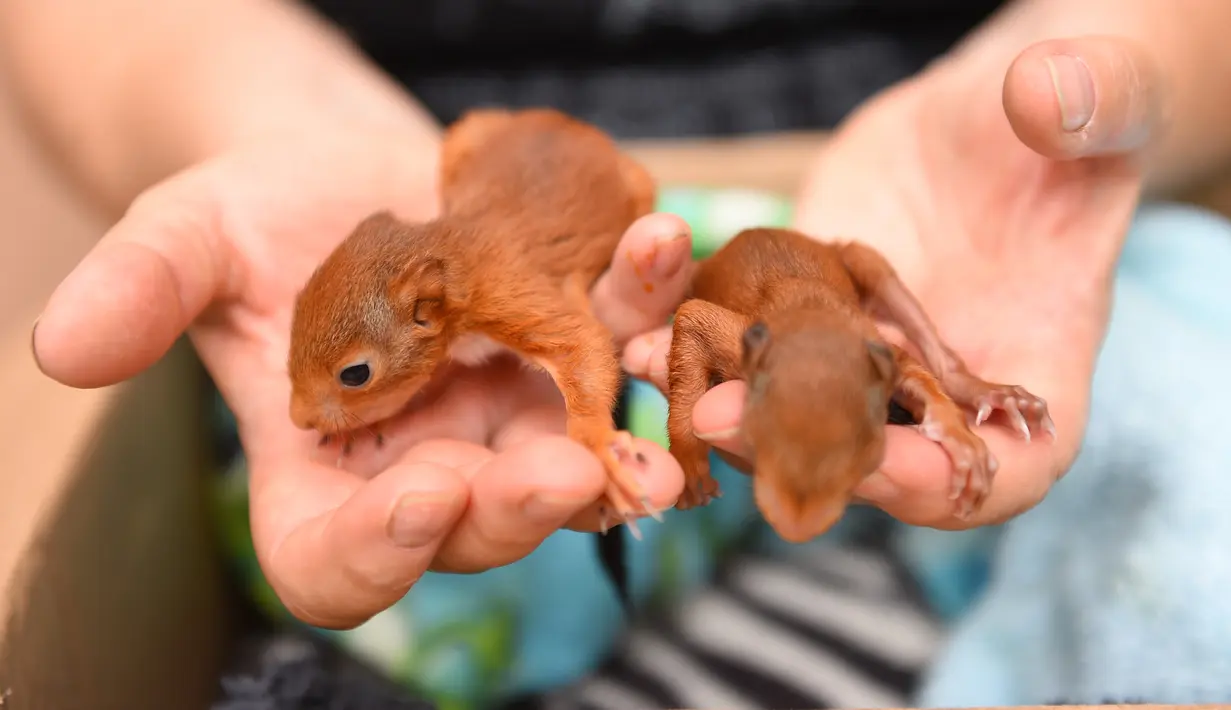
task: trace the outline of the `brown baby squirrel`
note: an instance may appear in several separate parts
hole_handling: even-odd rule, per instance
[[[709,471],[709,446],[694,434],[691,420],[694,407],[707,390],[727,380],[742,379],[748,386],[740,431],[752,451],[754,497],[761,514],[783,539],[800,543],[822,534],[841,518],[857,485],[880,466],[884,453],[887,412],[892,398],[911,414],[922,434],[941,445],[954,463],[952,494],[960,518],[972,516],[989,494],[997,462],[966,421],[966,409],[973,413],[976,427],[998,410],[1028,440],[1032,431],[1056,435],[1045,401],[1020,387],[986,382],[971,374],[962,359],[947,347],[919,303],[879,252],[857,242],[821,242],[792,230],[759,228],[744,230],[695,268],[688,299],[676,313],[668,362],[668,431],[671,451],[683,469],[687,486],[676,507],[683,509],[706,504],[719,490]],[[896,326],[922,355],[921,360],[881,337],[875,318]]]
[[[627,432],[615,430],[612,411],[623,376],[612,334],[592,313],[588,289],[610,265],[624,231],[654,207],[656,187],[650,175],[598,128],[550,109],[505,110],[486,109],[471,111],[449,127],[443,137],[441,175],[442,216],[426,223],[409,224],[382,210],[362,221],[312,274],[294,304],[288,369],[292,387],[290,416],[298,428],[319,430],[324,444],[337,435],[345,440],[402,411],[445,362],[477,365],[498,354],[511,352],[548,372],[564,397],[568,436],[587,447],[603,462],[609,477],[605,514],[615,523],[653,512],[637,476],[646,461]]]

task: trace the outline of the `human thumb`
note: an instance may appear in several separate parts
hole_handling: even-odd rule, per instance
[[[1165,93],[1160,68],[1145,50],[1127,39],[1116,37],[1088,36],[1039,42],[1022,51],[1008,69],[1003,86],[1003,103],[1009,122],[1021,142],[1048,158],[1063,159],[1129,154],[1143,150],[1159,131]]]
[[[46,375],[66,385],[82,388],[102,387],[134,376],[159,360],[220,291],[228,269],[217,226],[216,205],[191,175],[183,175],[140,196],[124,216],[55,290],[33,329],[32,342],[35,360]]]

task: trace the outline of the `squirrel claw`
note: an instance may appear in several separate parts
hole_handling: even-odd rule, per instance
[[[974,421],[976,426],[983,425],[997,409],[1005,414],[1008,423],[1025,441],[1030,442],[1034,434],[1043,433],[1055,438],[1055,426],[1044,400],[1019,386],[994,384],[987,384],[984,392],[975,398],[976,413]]]
[[[1045,412],[1043,416],[1042,426],[1045,433],[1046,433],[1054,440],[1056,437],[1056,430],[1054,422],[1049,412]]]
[[[926,420],[918,426],[918,431],[927,438],[941,445],[951,460],[953,473],[949,498],[955,502],[955,516],[962,520],[968,520],[981,507],[991,490],[993,477],[999,466],[998,462],[981,438],[977,435],[959,418],[956,422]]]
[[[635,463],[639,468],[648,465],[648,459],[643,452],[637,449],[631,433],[627,431],[616,431],[611,437],[608,444],[611,452],[618,462],[622,464]]]
[[[324,448],[339,444],[336,465],[340,468],[344,460],[354,452],[356,444],[364,442],[361,437],[362,431],[345,431],[323,434],[317,440],[317,447]],[[385,445],[385,438],[383,433],[373,427],[366,430],[372,435],[375,448],[380,449]]]
[[[628,524],[635,539],[641,539],[641,533],[633,521],[642,514],[656,515],[649,497],[643,489],[636,474],[643,471],[649,460],[636,447],[632,435],[626,431],[611,431],[591,440],[590,448],[601,460],[607,472],[608,480],[605,503],[601,514],[604,526],[611,522]]]
[[[713,500],[722,496],[719,484],[707,471],[702,475],[694,476],[691,480],[687,479],[685,487],[675,506],[677,509],[684,510],[695,507],[703,507],[709,505]]]

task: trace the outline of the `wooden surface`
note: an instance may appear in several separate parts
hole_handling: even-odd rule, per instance
[[[79,202],[26,138],[0,92],[0,304],[0,389],[9,405],[0,411],[5,443],[0,449],[0,707],[4,710],[190,710],[205,708],[215,691],[226,623],[222,579],[202,495],[204,405],[196,359],[186,346],[148,374],[122,386],[83,392],[61,386],[38,373],[30,352],[30,326],[51,290],[103,232],[105,225]]]
[[[648,167],[661,184],[686,184],[716,186],[734,186],[775,191],[792,197],[797,193],[820,149],[829,136],[825,131],[750,136],[722,140],[662,141],[647,140],[625,142],[625,147]],[[1183,194],[1175,195],[1173,199],[1202,206],[1231,217],[1231,166],[1222,176]]]
[[[720,140],[674,141],[629,141],[624,144],[629,152],[644,163],[660,184],[682,184],[712,186],[733,186],[774,191],[793,196],[826,137],[824,132],[801,132],[751,136]]]
[[[183,343],[168,359],[126,385],[101,392],[75,392],[35,376],[33,365],[9,367],[0,381],[13,395],[29,403],[20,421],[9,421],[6,448],[18,448],[5,470],[5,492],[0,498],[7,543],[15,526],[27,537],[16,560],[8,544],[5,562],[9,567],[0,632],[0,689],[8,693],[4,709],[41,710],[153,710],[206,708],[215,694],[229,627],[220,561],[212,532],[204,474],[207,463],[204,389],[195,355]],[[50,474],[58,484],[55,491],[37,491],[20,483]]]

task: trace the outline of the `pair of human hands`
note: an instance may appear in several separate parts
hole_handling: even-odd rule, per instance
[[[291,304],[307,275],[361,217],[390,205],[409,219],[434,211],[434,168],[419,155],[397,150],[398,137],[339,133],[308,142],[291,138],[217,156],[148,190],[53,294],[34,333],[35,354],[45,373],[72,386],[100,386],[130,377],[160,358],[185,328],[236,416],[249,465],[252,536],[265,575],[288,608],[306,622],[338,628],[356,625],[397,601],[426,570],[473,572],[517,561],[561,527],[596,531],[605,473],[596,459],[564,436],[563,402],[546,376],[502,364],[455,372],[431,409],[406,415],[384,427],[386,446],[357,450],[344,470],[317,459],[314,437],[293,427],[287,413],[289,386],[285,371]],[[1126,82],[1124,53],[1096,39],[1031,48],[1008,73],[1003,100],[982,81],[933,71],[868,102],[823,148],[800,202],[799,227],[817,236],[855,237],[884,251],[927,308],[948,342],[984,377],[1022,384],[1048,400],[1059,434],[1056,442],[1027,444],[985,425],[982,432],[1001,464],[993,494],[977,519],[961,523],[950,514],[948,461],[938,447],[906,429],[892,430],[884,466],[860,488],[860,496],[907,522],[946,528],[997,522],[1033,506],[1073,460],[1084,425],[1093,362],[1107,317],[1112,266],[1139,192],[1140,174],[1129,151],[1143,146],[1142,83]],[[659,256],[650,291],[631,260],[619,259],[594,287],[594,305],[623,347],[626,370],[663,386],[668,331],[658,329],[683,296],[689,241],[674,238],[688,229],[677,217],[659,214],[643,218],[626,233],[620,251]],[[1063,131],[1046,58],[1057,52],[1082,58],[1093,79],[1075,86],[1095,103],[1094,118],[1075,131]],[[737,456],[742,383],[731,382],[711,390],[694,413],[697,432]],[[683,488],[682,474],[667,451],[642,441],[648,462],[645,484],[656,508],[670,507]]]

